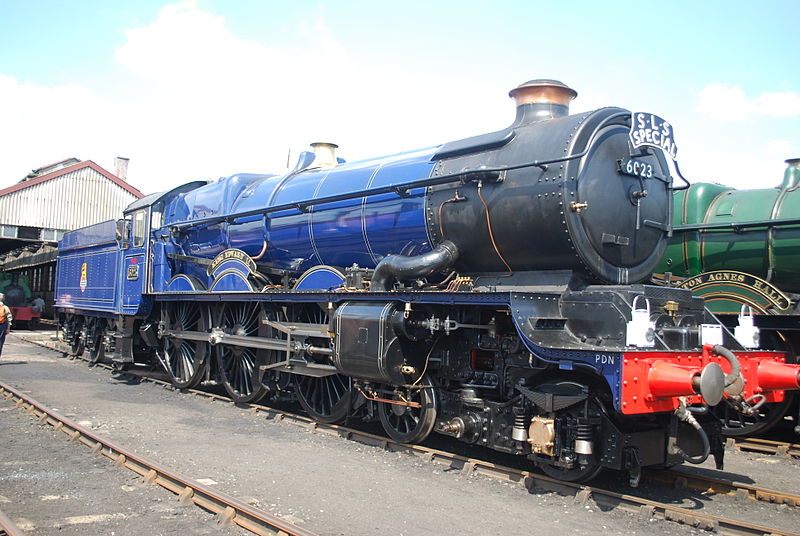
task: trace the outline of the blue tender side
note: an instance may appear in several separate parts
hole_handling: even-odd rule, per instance
[[[55,297],[56,307],[61,308],[114,314],[118,313],[118,277],[121,254],[116,240],[116,227],[113,219],[67,233],[59,244],[59,255],[57,263],[57,273]]]

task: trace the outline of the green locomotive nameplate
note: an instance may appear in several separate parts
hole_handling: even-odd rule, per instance
[[[695,295],[704,297],[714,312],[729,313],[738,313],[741,305],[749,305],[757,312],[763,313],[772,308],[783,310],[789,309],[791,305],[790,299],[771,283],[752,275],[743,272],[722,270],[702,273],[696,276],[684,280],[677,284],[677,287],[691,290]]]

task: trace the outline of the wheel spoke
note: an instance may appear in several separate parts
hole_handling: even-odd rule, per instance
[[[185,343],[181,344],[180,374],[180,378],[185,381],[192,377],[194,371],[194,355],[195,353],[190,345]]]
[[[220,379],[231,398],[238,403],[244,403],[253,402],[263,397],[267,391],[266,387],[257,380],[258,368],[258,361],[256,352],[252,349],[221,344],[216,347],[218,368]],[[227,303],[222,306],[219,316],[220,320],[219,327],[226,333],[241,336],[252,336],[257,335],[261,319],[261,310],[259,304],[249,303]]]
[[[419,389],[413,389],[401,392],[397,390],[392,398],[399,402],[404,402],[403,406],[387,403],[378,403],[379,416],[384,429],[391,438],[404,443],[416,443],[425,439],[431,432],[435,423],[438,405],[438,400],[430,379],[426,378]],[[417,406],[405,405],[405,401],[419,405]]]
[[[197,303],[182,302],[180,303],[167,305],[164,314],[164,319],[169,329],[179,333],[173,338],[166,337],[162,339],[161,349],[174,385],[182,389],[194,387],[201,381],[205,371],[205,357],[208,351],[208,344],[204,342],[187,340],[180,337],[180,331],[206,331],[206,325],[203,318],[203,308]]]
[[[350,378],[335,373],[331,376],[317,377],[294,375],[295,393],[299,402],[306,412],[315,420],[326,423],[332,423],[341,422],[346,417],[350,404]],[[316,306],[303,306],[296,309],[289,309],[286,315],[281,314],[282,318],[292,321],[321,324],[327,323],[328,319],[326,311]],[[311,344],[323,346],[330,344],[330,340],[323,338],[310,338]]]

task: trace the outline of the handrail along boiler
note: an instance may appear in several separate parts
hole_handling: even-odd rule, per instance
[[[79,352],[87,346],[94,361],[108,355],[119,365],[158,361],[180,388],[218,381],[238,403],[269,397],[294,396],[313,418],[329,423],[356,417],[379,420],[390,437],[405,442],[420,442],[433,431],[501,451],[529,457],[547,473],[565,480],[589,479],[603,468],[629,471],[634,484],[642,466],[703,461],[711,452],[722,462],[719,424],[706,406],[729,402],[741,410],[756,393],[774,401],[798,386],[798,368],[784,364],[783,353],[743,348],[687,290],[641,285],[663,254],[672,226],[673,179],[667,161],[677,151],[670,125],[656,116],[612,107],[570,116],[568,107],[577,92],[555,80],[532,80],[510,91],[517,105],[515,122],[503,130],[406,153],[348,164],[336,157],[334,144],[314,143],[314,152],[303,153],[293,171],[277,175],[238,174],[212,183],[195,182],[135,202],[118,223],[108,222],[70,233],[60,244],[57,298],[64,338]]]

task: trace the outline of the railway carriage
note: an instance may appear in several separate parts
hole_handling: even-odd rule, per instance
[[[336,157],[334,144],[318,143],[286,174],[270,175],[241,174],[207,184],[196,182],[142,199],[126,209],[123,219],[67,234],[60,246],[57,297],[63,335],[76,352],[88,347],[94,360],[107,355],[119,365],[161,363],[178,388],[219,382],[238,403],[291,394],[317,421],[336,422],[349,418],[379,419],[390,438],[418,443],[434,432],[530,459],[549,474],[565,480],[587,480],[604,468],[628,471],[635,484],[641,467],[703,461],[712,453],[720,464],[723,453],[719,421],[707,408],[722,403],[747,412],[754,395],[776,403],[798,386],[800,367],[785,364],[783,352],[743,347],[688,290],[643,285],[663,254],[672,228],[673,177],[667,160],[676,153],[671,125],[655,115],[610,108],[570,115],[567,107],[577,92],[554,80],[532,80],[510,91],[518,108],[513,124],[503,130],[415,151],[350,164]]]

